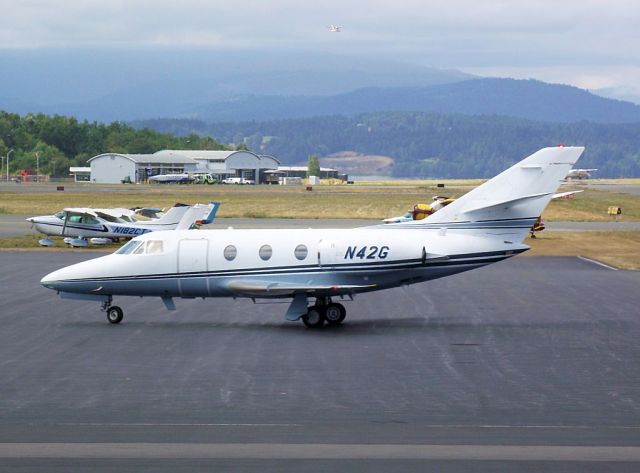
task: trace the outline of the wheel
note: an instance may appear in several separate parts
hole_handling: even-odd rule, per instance
[[[123,312],[121,308],[117,306],[112,306],[107,309],[107,318],[109,322],[113,324],[117,324],[121,322],[123,319]]]
[[[326,307],[325,316],[326,321],[331,325],[337,325],[341,324],[344,320],[346,316],[346,310],[342,304],[336,303],[331,303]]]
[[[325,320],[323,312],[320,308],[316,306],[311,306],[308,310],[306,314],[302,316],[302,320],[305,325],[310,328],[319,328],[323,326]]]

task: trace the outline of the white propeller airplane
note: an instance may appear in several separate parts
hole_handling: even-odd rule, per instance
[[[285,316],[290,321],[301,319],[308,327],[321,327],[324,323],[339,324],[344,320],[347,311],[334,298],[421,282],[451,275],[503,260],[530,249],[523,242],[531,227],[553,196],[566,174],[583,152],[583,147],[553,147],[540,150],[423,220],[352,229],[220,230],[156,232],[137,237],[112,254],[66,267],[42,277],[41,285],[58,292],[61,298],[100,301],[110,323],[119,323],[123,317],[123,309],[111,305],[114,295],[161,297],[168,310],[175,310],[174,298],[217,297],[292,298]],[[313,305],[307,304],[310,298],[316,298]]]
[[[216,202],[207,205],[197,204],[193,206],[178,203],[157,219],[136,221],[129,210],[121,209],[66,208],[54,215],[31,217],[27,219],[38,232],[48,236],[66,236],[65,242],[75,247],[84,247],[88,246],[87,237],[95,244],[105,244],[119,238],[130,238],[154,231],[163,230],[172,230],[178,228],[189,228],[192,224],[203,223],[210,223],[214,218],[220,204]],[[43,246],[53,246],[53,241],[47,238],[43,238],[38,242]]]
[[[331,25],[328,27],[330,32],[335,33],[340,33],[343,27],[341,26]]]

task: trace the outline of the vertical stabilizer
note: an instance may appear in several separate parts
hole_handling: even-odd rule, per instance
[[[566,175],[584,151],[583,147],[559,147],[544,148],[526,158],[422,221],[426,223],[470,222],[496,220],[537,218],[548,204]]]

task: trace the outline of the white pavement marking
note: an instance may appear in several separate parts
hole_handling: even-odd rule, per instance
[[[617,271],[618,269],[616,268],[592,259],[586,257],[580,256],[578,256],[578,258],[584,261],[603,267],[610,270]]]
[[[67,426],[95,426],[118,427],[134,427],[139,426],[150,427],[164,427],[166,426],[173,427],[238,427],[296,427],[301,426],[301,424],[281,423],[105,423],[88,422],[84,423],[57,423],[54,425]]]
[[[0,458],[102,458],[175,459],[185,458],[228,459],[356,459],[463,460],[506,461],[569,461],[592,462],[640,462],[640,447],[582,446],[472,445],[426,445],[362,444],[281,444],[255,443],[245,444],[231,443],[0,443]]]

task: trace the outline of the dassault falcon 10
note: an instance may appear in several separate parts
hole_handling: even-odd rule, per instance
[[[123,317],[122,309],[112,305],[113,297],[118,295],[160,297],[168,309],[175,310],[173,298],[218,297],[286,298],[292,299],[285,316],[288,321],[301,320],[309,327],[320,327],[325,324],[340,324],[347,313],[337,298],[352,298],[356,294],[422,282],[477,268],[505,259],[530,249],[523,241],[535,221],[552,198],[565,176],[581,155],[584,147],[562,147],[541,149],[437,212],[421,220],[352,229],[244,230],[185,230],[154,232],[136,237],[113,254],[73,265],[48,274],[40,281],[44,286],[58,292],[62,298],[100,301],[110,323],[119,323]]]

